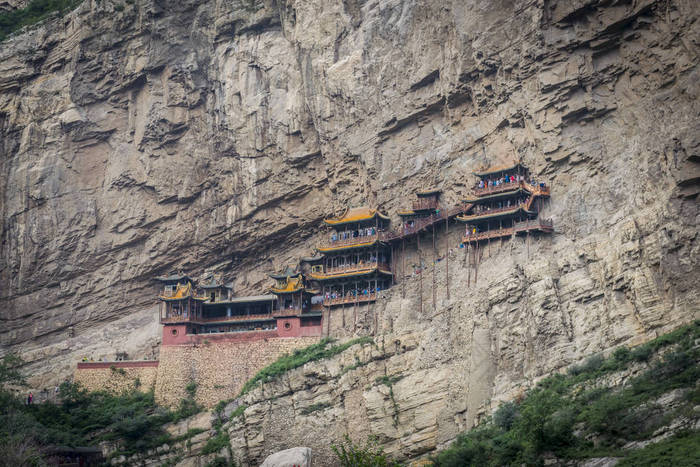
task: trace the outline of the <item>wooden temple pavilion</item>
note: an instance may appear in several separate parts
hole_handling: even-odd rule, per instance
[[[163,290],[159,296],[160,304],[160,319],[161,323],[179,323],[183,322],[188,323],[203,316],[203,303],[207,301],[207,297],[196,294],[196,284],[190,277],[180,274],[172,274],[169,276],[158,277],[155,279],[163,284]]]
[[[377,209],[362,207],[348,210],[341,216],[324,220],[333,230],[330,236],[330,241],[318,247],[318,251],[323,258],[314,262],[309,278],[317,287],[323,298],[323,305],[329,307],[338,305],[368,303],[376,300],[376,293],[389,287],[392,279],[390,249],[385,238],[390,219]]]
[[[468,244],[525,233],[534,232],[552,233],[553,229],[552,221],[539,218],[543,200],[549,197],[550,192],[546,184],[533,181],[526,167],[519,162],[504,166],[488,168],[474,173],[480,180],[473,190],[473,197],[466,200],[465,213],[456,218],[466,224],[465,235],[462,242]]]
[[[276,306],[273,314],[277,318],[286,318],[284,325],[288,331],[298,327],[320,326],[322,319],[322,310],[317,307],[312,306],[311,301],[312,295],[317,294],[318,290],[307,287],[305,278],[301,271],[288,267],[280,273],[269,274],[270,277],[276,281],[275,285],[270,288],[270,292],[277,296]]]
[[[160,310],[160,322],[163,326],[163,343],[169,343],[179,336],[190,335],[276,329],[276,321],[273,314],[276,297],[272,295],[232,297],[232,285],[213,280],[198,287],[194,280],[185,275],[171,275],[171,276],[155,278],[163,284],[163,291],[158,297],[161,303]]]

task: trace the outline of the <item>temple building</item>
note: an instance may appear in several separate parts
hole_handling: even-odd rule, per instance
[[[307,287],[304,275],[301,271],[288,267],[282,272],[268,275],[277,282],[269,289],[277,298],[274,315],[278,320],[278,326],[282,326],[285,332],[292,332],[296,329],[322,326],[322,308],[312,304],[312,296],[318,294],[318,290]],[[307,335],[302,329],[300,334]]]
[[[551,233],[553,229],[552,221],[540,219],[539,214],[542,208],[543,200],[549,197],[549,187],[544,183],[534,181],[526,167],[519,163],[515,163],[505,166],[493,167],[474,173],[480,180],[473,190],[473,197],[467,200],[463,216],[457,216],[457,220],[466,224],[465,235],[462,242],[468,244],[477,243],[481,241],[533,232]]]
[[[445,216],[450,217],[454,216],[458,212],[452,213],[448,213],[441,208],[439,199],[442,192],[437,189],[430,189],[417,192],[415,201],[413,201],[411,209],[405,209],[397,212],[402,221],[402,225],[398,232],[393,235],[391,239],[392,240],[411,236],[432,225],[442,220]]]
[[[348,210],[339,217],[323,220],[333,229],[328,242],[318,247],[319,256],[309,258],[310,271],[307,277],[320,293],[324,306],[331,307],[339,305],[368,303],[376,300],[376,293],[390,286],[392,280],[390,249],[386,241],[386,234],[389,223],[389,218],[376,209],[362,207]]]
[[[163,288],[162,293],[158,297],[160,301],[160,319],[161,323],[184,323],[185,329],[191,332],[194,328],[188,324],[203,316],[203,304],[207,299],[207,297],[196,295],[196,283],[188,276],[180,274],[171,274],[170,276],[158,277],[155,279],[163,284]]]
[[[276,295],[267,295],[240,297],[232,297],[232,284],[226,284],[213,278],[205,284],[198,286],[194,280],[186,275],[173,275],[155,278],[163,284],[163,290],[159,296],[160,306],[160,322],[163,326],[163,344],[168,345],[190,342],[192,336],[206,334],[235,333],[249,331],[268,331],[277,329],[277,322],[273,314],[276,303]]]

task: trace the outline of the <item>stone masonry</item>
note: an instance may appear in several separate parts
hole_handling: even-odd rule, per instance
[[[156,400],[161,405],[176,406],[186,395],[186,385],[192,381],[197,382],[196,401],[206,407],[212,407],[222,400],[230,399],[237,396],[244,383],[261,369],[282,355],[318,342],[318,337],[300,337],[298,338],[281,338],[265,339],[249,342],[222,342],[212,343],[205,341],[201,345],[181,346],[165,346],[161,348],[155,392]]]

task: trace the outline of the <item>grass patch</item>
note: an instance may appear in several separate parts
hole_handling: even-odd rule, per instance
[[[304,408],[299,411],[303,415],[308,415],[317,411],[318,411],[331,407],[331,404],[324,402],[319,402],[321,403],[316,403]]]
[[[228,437],[224,431],[219,431],[216,436],[209,439],[202,449],[201,454],[206,455],[220,452],[223,449],[230,446],[230,442]]]
[[[231,413],[231,414],[230,418],[232,419],[243,415],[244,411],[246,410],[248,406],[243,404],[239,406]]]
[[[641,449],[632,452],[623,459],[617,465],[620,467],[664,467],[662,466],[675,467],[696,466],[700,465],[700,437],[698,432],[686,431],[660,442],[648,445]]]
[[[486,466],[515,465],[540,465],[546,455],[554,454],[558,459],[579,459],[604,456],[620,457],[626,460],[618,465],[700,465],[689,453],[693,450],[700,452],[697,432],[677,436],[673,440],[649,446],[641,451],[624,451],[620,448],[629,441],[646,439],[657,429],[681,414],[691,414],[697,395],[696,383],[700,378],[700,348],[695,344],[700,337],[700,322],[696,322],[633,349],[620,347],[607,359],[597,355],[574,367],[565,375],[558,374],[548,377],[527,393],[523,400],[504,404],[484,423],[475,429],[462,434],[451,446],[434,457],[435,466],[481,465]],[[637,361],[655,361],[648,370],[630,381],[621,389],[601,388],[583,390],[581,383],[598,378],[608,373],[625,369],[630,364]],[[666,412],[652,401],[660,396],[680,387],[688,390],[679,408],[672,412]],[[653,358],[660,350],[671,345],[676,346],[659,358]],[[669,455],[672,449],[678,449],[683,455]],[[640,463],[646,454],[652,462]],[[682,463],[681,459],[692,459],[692,463]]]
[[[255,376],[246,382],[240,392],[239,397],[247,393],[259,384],[270,381],[291,370],[300,367],[309,362],[317,361],[322,359],[326,359],[343,352],[352,346],[359,344],[374,343],[372,337],[362,337],[354,339],[342,344],[332,345],[335,340],[328,338],[324,338],[319,342],[302,349],[296,350],[291,354],[285,354],[276,361],[260,370]]]
[[[0,41],[3,41],[7,36],[23,27],[35,24],[45,19],[52,14],[57,12],[61,15],[71,10],[81,3],[83,0],[33,0],[24,8],[2,13],[0,13]]]
[[[371,438],[363,445],[353,443],[346,433],[342,442],[336,445],[334,443],[331,447],[338,460],[340,467],[400,467],[400,464],[385,454],[375,438]]]

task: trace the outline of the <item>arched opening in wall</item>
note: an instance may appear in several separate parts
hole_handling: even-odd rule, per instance
[[[291,327],[291,323],[287,322],[284,325],[285,329],[290,329]]]
[[[173,336],[177,336],[178,335],[178,331],[177,329],[173,329],[172,328],[171,333]]]

